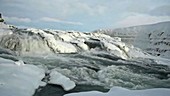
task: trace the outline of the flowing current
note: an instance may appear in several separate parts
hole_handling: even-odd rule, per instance
[[[106,52],[99,52],[96,51],[92,52],[85,52],[73,54],[58,54],[54,56],[38,57],[22,57],[22,58],[25,62],[29,64],[29,63],[37,65],[47,69],[54,69],[73,80],[77,85],[77,87],[71,91],[70,92],[88,91],[92,90],[107,91],[107,89],[109,89],[114,86],[119,86],[130,89],[138,89],[159,88],[170,88],[170,76],[168,75],[170,72],[170,68],[168,67],[169,66],[156,64],[153,59],[146,59],[130,60],[130,61],[119,58]],[[43,96],[48,95],[50,91],[52,94],[47,96],[56,96],[56,94],[59,94],[58,96],[62,96],[61,94],[65,94],[68,93],[60,89],[56,89],[60,87],[51,85],[47,85],[46,87],[41,89],[41,91],[38,91],[35,96]]]
[[[162,88],[170,88],[170,68],[166,65],[157,64],[154,60],[150,59],[145,59],[125,60],[104,51],[88,51],[84,52],[81,52],[73,54],[59,54],[44,56],[17,56],[17,57],[7,54],[1,54],[0,57],[6,58],[14,60],[21,59],[27,64],[33,64],[38,66],[47,70],[47,74],[48,74],[48,70],[55,70],[68,77],[73,81],[75,82],[77,86],[72,90],[67,92],[63,90],[60,86],[52,85],[48,85],[37,90],[34,96],[62,96],[67,93],[78,92],[96,90],[106,92],[111,88],[114,86],[120,86],[126,88],[135,90],[136,89]]]

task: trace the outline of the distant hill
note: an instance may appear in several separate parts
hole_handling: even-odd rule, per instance
[[[131,44],[144,50],[153,55],[159,56],[167,58],[170,58],[170,21],[166,21],[168,22],[162,22],[154,24],[144,25],[129,27],[124,28],[110,29],[102,29],[94,31],[96,32],[100,32],[109,35],[113,37],[121,37],[124,42]]]

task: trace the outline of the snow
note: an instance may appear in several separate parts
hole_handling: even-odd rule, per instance
[[[114,44],[107,42],[103,42],[103,45],[105,49],[111,52],[115,55],[124,59],[127,59],[127,57],[125,53],[123,52],[125,51],[123,51],[118,47]],[[119,45],[120,45],[120,44],[119,43]]]
[[[63,90],[68,91],[72,89],[76,86],[74,82],[72,81],[67,77],[63,75],[55,70],[51,70],[50,77],[49,79],[51,79],[47,82],[50,84],[55,84],[60,85],[65,89]]]
[[[47,44],[50,49],[56,53],[73,53],[77,52],[77,50],[72,44],[65,42],[64,42],[60,40],[56,40],[54,35],[53,35],[49,33],[43,32],[45,31],[41,30],[36,29],[38,30],[34,29],[35,30],[30,29],[28,30],[32,31],[37,34],[39,33],[41,36],[42,37],[43,37]]]
[[[19,50],[20,55],[30,55],[28,54],[35,55],[41,55],[49,53],[51,53],[51,52],[50,48],[46,45],[44,41],[34,39],[33,37],[32,37],[28,39],[24,38],[26,39],[20,39],[22,40],[18,42],[22,42],[21,45],[23,46],[19,47],[21,50],[20,52]]]
[[[146,25],[135,26],[123,28],[111,29],[99,30],[95,31],[99,33],[104,33],[111,36],[115,37],[119,37],[122,38],[122,42],[123,41],[130,44],[135,45],[133,46],[138,47],[148,52],[153,55],[158,56],[165,58],[170,58],[170,48],[169,50],[170,42],[170,23],[169,21],[165,22],[162,22],[154,24]]]
[[[128,53],[131,58],[139,58],[139,57],[143,58],[147,58],[152,57],[151,55],[144,51],[138,48],[130,48],[130,51],[129,49]]]
[[[170,89],[162,88],[147,89],[145,90],[129,90],[124,88],[118,87],[112,87],[114,88],[110,89],[110,91],[106,93],[104,93],[97,91],[82,92],[78,93],[72,93],[64,95],[65,96],[169,96],[170,92]]]
[[[0,61],[1,62],[0,65],[0,95],[3,96],[31,96],[33,95],[35,91],[39,86],[42,82],[42,78],[44,78],[45,74],[44,70],[37,67],[33,65],[22,64],[24,63],[21,61],[15,62],[15,65],[13,62],[6,60],[6,62],[5,64],[4,62],[4,60],[2,61]],[[1,60],[3,59],[1,58],[0,58]],[[7,65],[6,63],[9,62],[8,63]]]
[[[77,46],[81,48],[83,50],[89,50],[89,48],[86,44],[82,43],[77,43]]]
[[[58,51],[56,52],[63,53],[76,53],[77,51],[77,50],[74,46],[73,44],[72,46],[72,44],[60,41],[56,41],[55,44],[56,44],[53,49],[56,48],[54,49]]]

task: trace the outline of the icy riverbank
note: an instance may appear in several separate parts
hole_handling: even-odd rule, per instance
[[[45,75],[44,70],[39,68],[34,65],[26,65],[21,62],[16,62],[9,60],[5,60],[7,59],[0,58],[1,62],[0,60],[0,95],[3,96],[32,96],[37,88],[41,85],[42,81],[41,81],[44,77]]]
[[[129,90],[124,88],[118,87],[112,87],[114,88],[110,89],[110,91],[106,93],[103,93],[98,91],[82,92],[78,93],[74,93],[63,95],[66,96],[169,96],[170,92],[170,89],[160,88],[151,89],[143,90]]]

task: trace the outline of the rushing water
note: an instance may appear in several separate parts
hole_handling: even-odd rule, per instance
[[[107,92],[109,90],[107,89],[102,88],[104,87],[98,86],[92,85],[94,86],[88,85],[78,85],[73,89],[69,91],[64,91],[62,87],[61,86],[51,85],[47,85],[47,86],[36,91],[37,92],[33,95],[36,96],[64,96],[62,95],[75,92],[90,91],[95,90],[103,92]]]
[[[170,69],[169,67],[165,65],[157,64],[152,59],[148,59],[128,60],[124,60],[108,53],[104,52],[82,52],[84,53],[70,54],[59,54],[54,56],[38,57],[23,57],[22,59],[27,63],[29,63],[39,65],[43,65],[47,66],[48,69],[52,69],[56,68],[56,70],[65,75],[71,78],[71,79],[79,84],[86,84],[99,85],[103,86],[107,88],[111,88],[113,86],[119,86],[126,87],[132,89],[141,89],[157,87],[170,87],[170,81],[169,77]]]
[[[88,91],[93,90],[97,90],[105,92],[109,89],[114,86],[119,86],[130,89],[138,89],[159,88],[170,88],[170,70],[169,66],[158,64],[153,60],[151,59],[143,59],[141,58],[128,60],[124,60],[111,54],[107,52],[101,51],[102,52],[92,51],[90,52],[81,52],[74,54],[59,54],[44,56],[26,56],[18,57],[28,64],[34,64],[48,70],[54,69],[64,75],[68,77],[76,83],[76,88],[68,92],[64,91],[60,86],[52,85],[48,85],[37,90],[34,96],[61,96],[68,93],[75,92]],[[16,57],[12,56],[0,55],[1,57],[13,59],[13,60],[17,59]]]

